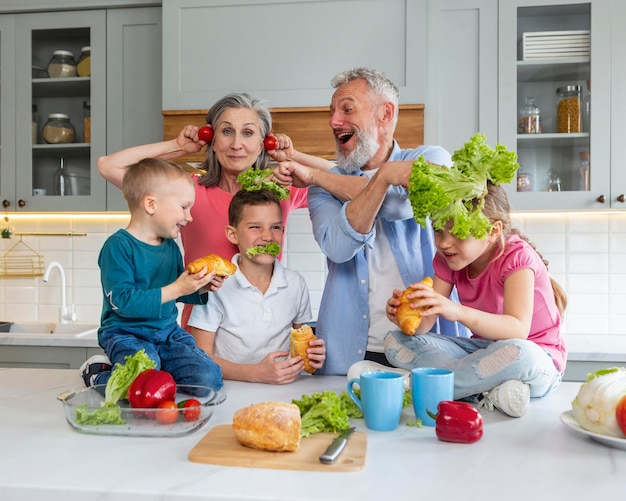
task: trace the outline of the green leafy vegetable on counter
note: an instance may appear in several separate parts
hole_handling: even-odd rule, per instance
[[[301,428],[301,436],[306,437],[316,433],[325,432],[337,432],[350,427],[349,418],[363,418],[363,414],[345,390],[339,393],[329,390],[321,392],[317,392],[310,395],[303,394],[299,400],[295,399],[291,402],[299,407],[302,421]],[[404,392],[403,407],[409,406],[412,402],[410,389]],[[354,389],[355,395],[360,396],[360,389]]]
[[[254,246],[246,250],[247,257],[252,257],[261,254],[267,254],[273,256],[277,256],[280,252],[281,248],[279,244],[275,242],[269,242],[264,246],[259,246],[261,245]]]
[[[498,144],[494,149],[485,143],[486,138],[485,134],[477,133],[458,150],[452,156],[453,165],[448,168],[429,163],[421,155],[413,164],[408,189],[408,197],[412,207],[414,218],[425,229],[430,218],[434,230],[443,230],[450,219],[454,222],[450,232],[463,240],[471,235],[478,239],[485,238],[492,225],[482,212],[488,181],[496,185],[510,183],[513,179],[518,168],[517,155]]]
[[[105,389],[105,399],[101,404],[101,408],[90,411],[86,409],[86,405],[80,407],[76,409],[76,420],[78,424],[90,425],[113,424],[126,424],[121,415],[121,409],[117,403],[120,400],[127,397],[128,389],[136,377],[145,370],[154,368],[156,364],[153,360],[149,358],[144,349],[142,349],[132,356],[125,356],[125,364],[116,363],[112,370],[112,372]]]
[[[268,179],[268,178],[272,173],[272,169],[257,169],[249,168],[237,177],[237,182],[241,184],[242,190],[250,191],[263,189],[267,189],[273,192],[279,200],[290,200],[290,192],[288,188]]]

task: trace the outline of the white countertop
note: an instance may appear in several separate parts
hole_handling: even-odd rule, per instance
[[[552,499],[560,500],[603,499],[626,492],[626,451],[605,446],[571,430],[560,422],[559,415],[568,409],[581,384],[565,383],[549,397],[532,401],[527,414],[519,419],[508,418],[498,412],[484,413],[485,429],[483,438],[475,444],[455,444],[438,441],[433,428],[405,427],[406,420],[414,419],[413,409],[405,409],[400,427],[392,432],[374,432],[366,429],[362,420],[352,420],[358,429],[368,433],[366,466],[359,472],[314,472],[216,466],[191,462],[186,456],[214,424],[231,424],[235,410],[251,403],[272,400],[289,401],[306,393],[328,389],[339,391],[345,389],[345,377],[303,376],[293,384],[280,386],[226,381],[225,388],[228,398],[217,410],[207,425],[193,434],[176,438],[114,437],[82,434],[69,426],[56,396],[67,389],[83,387],[77,371],[40,369],[0,369],[0,489],[2,501],[112,499],[116,501],[200,499],[343,500],[387,499],[391,493],[396,500],[410,499],[447,500],[459,496],[465,501]]]
[[[95,348],[99,347],[97,333],[94,333],[82,336],[78,336],[71,334],[53,333],[55,334],[34,334],[22,333],[0,332],[0,346],[4,345],[11,346],[27,346],[72,347],[80,347]]]

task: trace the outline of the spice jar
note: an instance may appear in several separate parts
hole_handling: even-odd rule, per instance
[[[48,115],[48,119],[43,128],[43,138],[45,142],[50,144],[67,143],[73,143],[75,136],[75,130],[69,119],[69,115],[58,113],[55,113]]]
[[[51,78],[58,78],[73,77],[77,76],[76,63],[72,52],[64,50],[55,50],[47,68],[50,79]]]
[[[83,101],[83,143],[90,143],[91,129],[90,101]]]
[[[82,47],[81,52],[77,64],[77,72],[78,76],[82,77],[86,77],[91,75],[91,53],[90,46]]]
[[[572,85],[568,86],[560,87],[556,91],[559,98],[557,113],[557,133],[578,133],[582,132],[581,113],[581,87],[577,85]]]
[[[525,100],[525,106],[521,109],[518,124],[518,134],[533,134],[542,132],[541,128],[540,109],[536,106],[534,97],[527,97]]]

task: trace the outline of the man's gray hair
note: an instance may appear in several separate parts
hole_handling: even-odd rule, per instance
[[[365,80],[374,93],[382,97],[387,101],[394,103],[395,107],[395,120],[397,121],[399,106],[399,91],[397,86],[383,73],[374,69],[364,68],[355,68],[339,73],[330,81],[333,88],[337,88],[342,85],[354,80],[361,79]]]

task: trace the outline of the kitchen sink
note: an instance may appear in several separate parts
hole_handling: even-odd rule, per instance
[[[69,335],[77,337],[96,335],[99,325],[97,324],[73,323],[61,324],[63,323],[43,322],[15,322],[10,325],[9,333],[16,334],[58,334]]]

